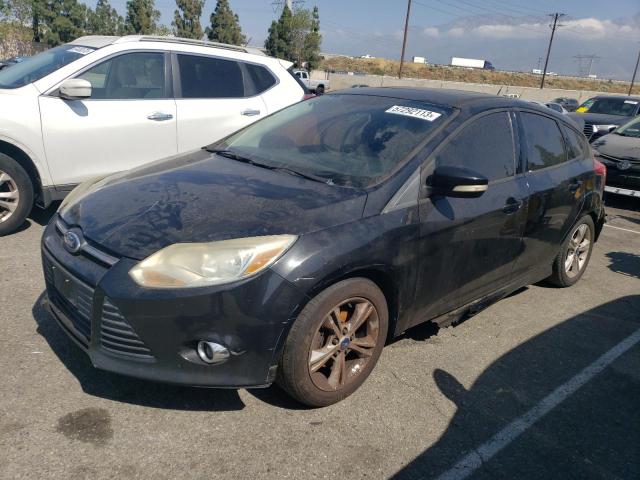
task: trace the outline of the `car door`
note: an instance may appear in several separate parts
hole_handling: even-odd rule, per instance
[[[267,114],[267,107],[259,94],[276,84],[276,79],[264,66],[233,60],[204,55],[175,53],[173,63],[177,71],[176,100],[178,116],[178,148],[180,152],[196,149],[218,140],[258,120]]]
[[[176,128],[176,106],[172,95],[168,72],[168,58],[163,52],[131,52],[113,56],[79,73],[74,77],[88,80],[92,85],[92,97],[80,100],[65,100],[54,94],[41,96],[39,100],[44,145],[51,175],[55,184],[59,186],[77,184],[86,179],[132,168],[177,153]]]
[[[523,156],[526,162],[526,178],[529,194],[525,232],[523,238],[524,252],[517,266],[517,272],[539,269],[542,271],[549,270],[562,242],[579,214],[589,174],[589,170],[593,170],[592,162],[584,162],[589,159],[584,147],[578,146],[578,152],[572,153],[576,148],[569,149],[572,155],[568,155],[563,134],[557,120],[537,112],[520,111],[519,115],[520,134]]]
[[[468,121],[442,145],[436,149],[423,168],[422,185],[437,166],[458,166],[472,170],[488,178],[489,184],[486,192],[477,198],[430,197],[420,203],[420,270],[416,303],[421,310],[420,319],[432,318],[499,289],[509,283],[515,262],[522,251],[522,237],[525,217],[526,185],[519,171],[512,126],[514,117],[507,111],[493,111]]]

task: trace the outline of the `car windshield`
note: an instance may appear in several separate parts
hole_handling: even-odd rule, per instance
[[[640,117],[636,117],[635,119],[631,121],[616,129],[614,133],[619,135],[631,137],[640,138]]]
[[[613,98],[597,98],[586,102],[581,106],[591,113],[605,114],[623,116],[629,116],[633,115],[638,103],[636,100]]]
[[[10,68],[0,71],[0,88],[9,89],[13,89],[21,87],[38,80],[60,68],[95,50],[95,48],[68,44],[51,49],[17,63]]]
[[[376,184],[387,178],[402,165],[412,151],[451,114],[452,109],[404,99],[363,95],[333,94],[314,98],[294,105],[266,118],[207,148],[212,151],[225,150],[225,154],[231,158],[235,155],[272,168],[281,168],[322,179],[331,184],[359,188],[365,188]]]

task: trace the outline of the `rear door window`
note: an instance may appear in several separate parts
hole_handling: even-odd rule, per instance
[[[179,67],[182,98],[241,98],[245,97],[244,79],[240,64],[236,61],[204,56],[177,54]]]
[[[451,166],[464,167],[483,175],[491,181],[515,175],[515,154],[511,124],[507,112],[500,112],[486,115],[474,121],[465,127],[436,155],[436,166]]]
[[[529,171],[534,171],[560,164],[566,161],[567,157],[565,150],[563,136],[556,122],[548,117],[531,113],[522,112],[521,116],[523,131],[523,135],[525,139],[527,163]]]
[[[271,72],[265,67],[258,65],[245,63],[241,63],[241,66],[244,71],[245,81],[245,96],[249,97],[261,94],[276,84],[276,80]]]

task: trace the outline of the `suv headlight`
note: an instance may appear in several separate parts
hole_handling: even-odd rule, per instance
[[[609,132],[613,130],[619,126],[617,125],[593,125],[594,129],[594,132],[608,131]]]
[[[129,275],[139,285],[152,288],[187,288],[209,286],[233,282],[256,274],[271,265],[290,248],[298,237],[291,235],[278,235],[235,239],[206,243],[178,243],[162,249],[139,263],[129,271]]]

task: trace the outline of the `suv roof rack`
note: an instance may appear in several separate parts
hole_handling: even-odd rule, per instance
[[[240,46],[201,40],[190,39],[177,37],[155,36],[129,35],[121,38],[118,43],[122,42],[133,41],[160,42],[183,44],[216,48],[235,51],[250,54],[266,56],[266,54],[260,49],[252,47],[244,47]]]

